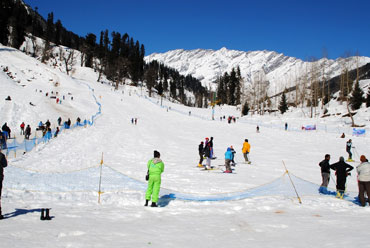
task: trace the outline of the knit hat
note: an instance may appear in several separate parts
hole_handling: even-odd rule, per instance
[[[360,160],[362,162],[366,162],[367,160],[365,156],[366,155],[361,155]]]

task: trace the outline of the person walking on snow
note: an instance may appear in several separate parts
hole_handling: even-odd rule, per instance
[[[331,165],[330,168],[336,171],[336,174],[335,172],[337,179],[336,181],[337,183],[336,187],[337,191],[337,196],[335,197],[343,199],[344,193],[345,192],[346,180],[347,176],[351,174],[349,173],[353,168],[352,166],[344,162],[344,157],[341,156],[338,162]]]
[[[223,172],[228,173],[232,173],[232,168],[231,170],[230,162],[231,162],[233,158],[233,154],[230,147],[228,147],[226,152],[225,153],[225,171]]]
[[[203,144],[204,144],[202,140],[198,147],[198,150],[200,158],[198,165],[198,167],[203,167],[202,163],[203,161],[204,152],[204,148]]]
[[[213,146],[213,137],[211,137],[209,142],[210,146],[210,155],[211,159],[212,159],[216,158],[214,157]]]
[[[148,185],[145,198],[146,198],[145,206],[148,206],[148,203],[151,199],[152,201],[151,207],[158,207],[157,204],[158,201],[161,182],[161,174],[163,173],[164,169],[164,164],[162,160],[160,158],[160,154],[159,152],[155,150],[154,153],[154,158],[148,161],[147,165],[148,169],[149,178],[148,183]]]
[[[250,144],[248,143],[248,139],[245,139],[245,142],[243,144],[242,152],[246,163],[250,164],[251,162],[249,160],[248,155],[250,152]]]
[[[319,190],[320,193],[327,193],[327,189],[330,179],[330,166],[329,162],[330,160],[330,156],[331,155],[327,154],[325,155],[325,159],[320,162],[319,165],[321,167],[322,183]]]
[[[365,198],[365,191],[369,199],[368,200],[370,206],[370,164],[366,158],[365,155],[361,155],[360,160],[361,162],[356,168],[358,175],[359,198],[359,199],[361,206],[365,206],[366,205]]]
[[[6,166],[7,168],[7,161],[5,156],[1,151],[1,145],[0,147],[0,219],[2,219],[4,218],[2,214],[1,205],[1,200],[2,186],[4,177],[3,170]]]
[[[348,162],[354,162],[352,159],[352,154],[351,150],[352,146],[352,141],[350,138],[346,143],[346,151],[349,155],[349,157],[347,161]]]

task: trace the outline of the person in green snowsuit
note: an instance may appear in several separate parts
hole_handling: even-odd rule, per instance
[[[148,206],[148,202],[152,199],[152,203],[151,207],[157,207],[158,198],[160,189],[161,181],[161,174],[163,173],[164,169],[164,164],[160,158],[160,154],[158,151],[154,151],[154,158],[148,161],[148,165],[147,163],[149,178],[148,183],[148,187],[146,193],[146,197],[145,195],[146,201],[145,206]]]

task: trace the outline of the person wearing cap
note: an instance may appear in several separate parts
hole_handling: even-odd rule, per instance
[[[345,192],[346,180],[347,176],[351,174],[349,173],[353,168],[352,166],[344,162],[344,157],[341,156],[339,159],[340,160],[329,167],[337,172],[335,173],[337,178],[336,183],[337,181],[336,190],[337,188],[337,193],[336,197],[339,198],[343,199],[344,193]]]
[[[152,199],[152,203],[151,207],[158,207],[157,203],[158,201],[161,182],[161,174],[163,173],[164,169],[164,164],[162,160],[160,158],[160,154],[159,152],[155,150],[154,153],[154,158],[148,161],[147,165],[148,169],[149,178],[148,183],[148,185],[145,198],[146,198],[146,201],[145,206],[148,206],[148,202]]]
[[[246,163],[250,163],[248,156],[248,155],[250,151],[250,144],[248,143],[248,139],[245,139],[245,142],[243,143],[242,152]]]
[[[322,193],[327,193],[327,189],[330,179],[330,166],[329,162],[330,160],[330,156],[331,155],[327,154],[325,155],[325,159],[320,162],[319,165],[321,167],[322,183],[319,190],[321,194]]]
[[[366,155],[361,155],[360,160],[361,162],[356,168],[358,175],[359,198],[359,199],[361,206],[365,206],[366,202],[365,201],[365,197],[364,193],[366,192],[366,193],[368,197],[369,206],[370,204],[370,164],[365,156]]]
[[[2,219],[4,218],[2,214],[1,205],[1,201],[2,185],[4,176],[3,171],[4,168],[7,167],[7,161],[5,156],[2,152],[1,145],[0,147],[0,219]]]
[[[203,167],[202,163],[203,161],[204,152],[204,148],[203,144],[204,144],[202,140],[198,147],[198,150],[200,158],[198,165],[198,167]]]

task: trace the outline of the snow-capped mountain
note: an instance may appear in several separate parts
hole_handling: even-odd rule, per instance
[[[156,60],[170,67],[177,69],[181,74],[185,75],[189,74],[199,79],[204,85],[213,87],[218,76],[230,71],[234,68],[240,66],[242,76],[246,85],[257,80],[269,81],[269,93],[281,92],[284,88],[292,86],[298,82],[304,80],[305,75],[311,76],[314,69],[319,80],[324,75],[328,79],[340,74],[344,67],[351,69],[356,68],[357,65],[362,66],[370,62],[370,57],[358,57],[358,64],[356,57],[351,57],[347,59],[340,58],[336,60],[320,59],[314,63],[310,62],[306,62],[296,58],[285,56],[284,54],[271,51],[246,51],[229,50],[225,47],[218,50],[205,50],[203,49],[189,50],[178,49],[164,53],[155,53],[145,57],[146,62]]]

